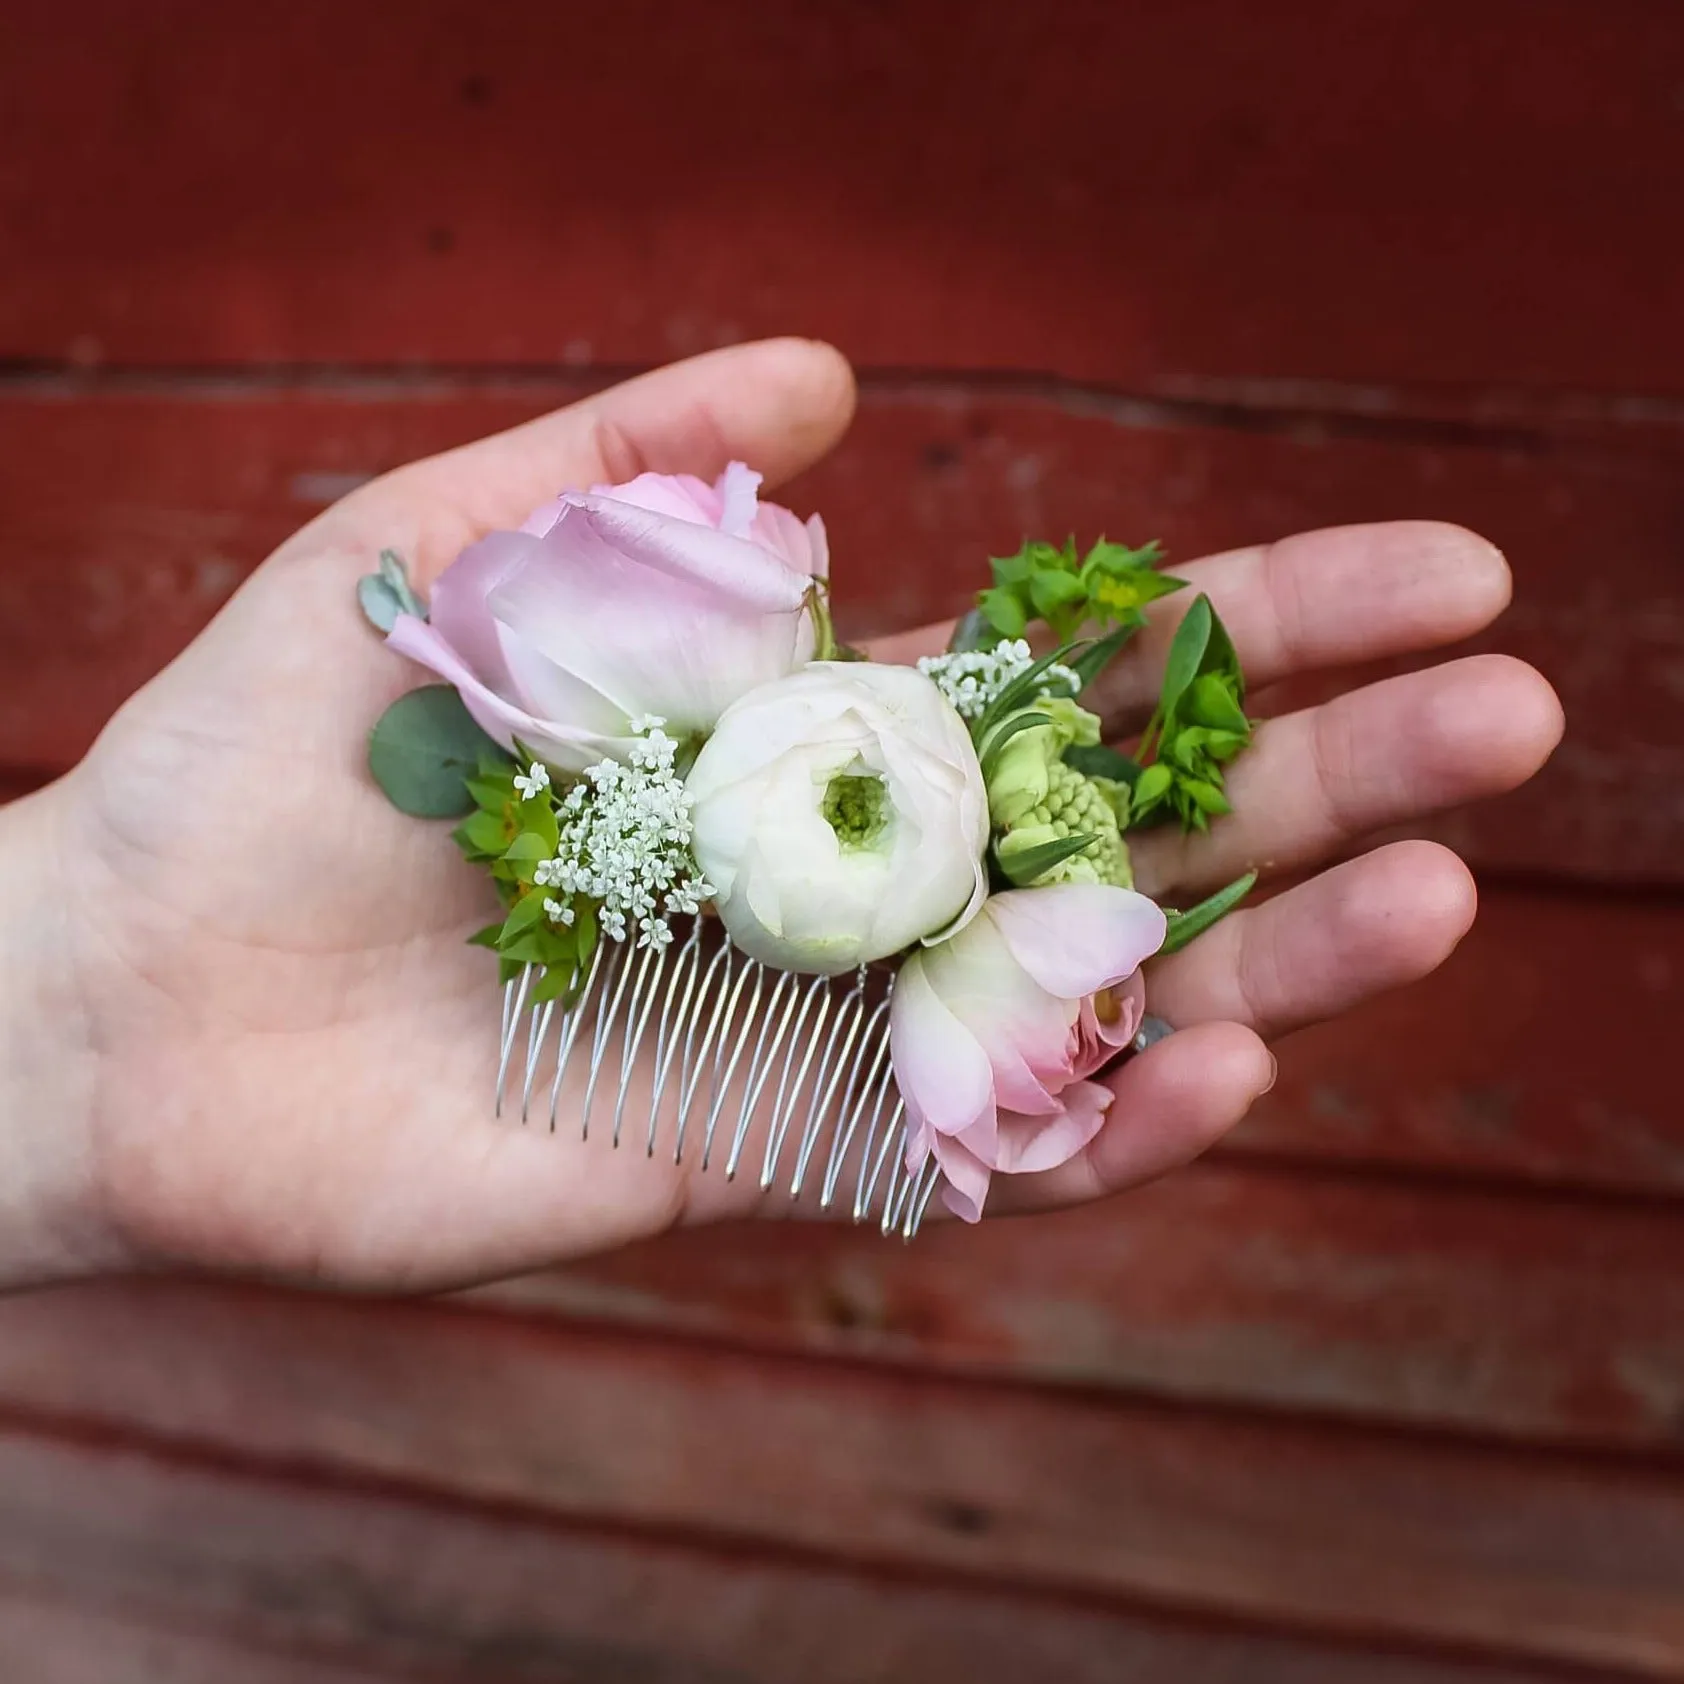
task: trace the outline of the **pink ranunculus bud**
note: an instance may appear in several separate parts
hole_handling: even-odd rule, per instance
[[[898,974],[891,1010],[892,1065],[910,1120],[908,1167],[920,1167],[933,1152],[945,1176],[944,1200],[963,1219],[979,1219],[992,1173],[1051,1170],[1074,1156],[1096,1135],[1113,1096],[1107,1087],[1087,1079],[1137,1034],[1145,990],[1138,968],[1162,945],[1166,930],[1165,914],[1148,898],[1131,890],[1094,884],[1054,884],[991,896],[971,922],[951,939],[910,954]]]

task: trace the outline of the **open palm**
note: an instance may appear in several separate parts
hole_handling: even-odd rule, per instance
[[[749,1213],[759,1189],[557,1133],[492,1124],[498,1005],[485,954],[463,941],[487,917],[487,885],[457,858],[443,827],[396,814],[366,776],[365,728],[417,676],[380,646],[354,611],[353,586],[382,546],[400,549],[424,585],[484,529],[512,524],[563,486],[628,478],[645,469],[711,474],[738,457],[778,480],[818,457],[842,434],[852,409],[851,378],[833,351],[784,340],[719,352],[647,377],[493,439],[405,468],[356,492],[282,546],[184,655],[121,710],[84,764],[43,797],[78,879],[68,916],[92,1077],[86,1148],[122,1258],[373,1287],[435,1287],[519,1270],[691,1221]],[[996,1186],[1000,1205],[1054,1204],[1130,1184],[1187,1159],[1232,1125],[1273,1078],[1266,1038],[1428,972],[1446,956],[1472,919],[1473,886],[1454,855],[1425,843],[1401,843],[1335,867],[1223,925],[1153,970],[1151,1006],[1184,1031],[1118,1071],[1113,1119],[1085,1155],[1060,1171]],[[1301,870],[1373,829],[1517,784],[1537,769],[1560,732],[1559,708],[1543,679],[1515,661],[1483,656],[1370,687],[1266,725],[1230,780],[1238,815],[1190,843],[1153,832],[1136,850],[1142,888],[1184,902],[1248,866]],[[1323,532],[1177,569],[1213,597],[1255,682],[1457,639],[1486,623],[1507,601],[1508,572],[1494,549],[1458,529],[1417,524]],[[1147,711],[1174,601],[1120,663],[1105,704],[1122,730]],[[904,659],[940,641],[914,632],[875,651]]]

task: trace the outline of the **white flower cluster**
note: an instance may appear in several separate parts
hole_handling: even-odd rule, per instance
[[[1027,641],[1020,639],[1003,642],[990,649],[920,658],[917,669],[931,679],[964,720],[970,722],[980,718],[998,695],[1036,660]],[[1076,674],[1062,664],[1054,663],[1043,672],[1043,694],[1064,693],[1074,698],[1081,686]]]
[[[664,720],[643,715],[630,723],[639,740],[626,763],[606,759],[588,768],[558,804],[560,840],[556,857],[537,866],[535,883],[561,892],[545,904],[551,919],[571,924],[574,910],[561,897],[581,896],[601,902],[600,929],[614,941],[638,932],[637,947],[666,947],[673,940],[669,916],[696,913],[714,891],[696,872],[692,850],[692,821],[684,786],[673,767],[678,743],[661,729]]]

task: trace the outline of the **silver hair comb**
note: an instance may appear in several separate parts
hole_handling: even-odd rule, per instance
[[[942,1179],[933,1155],[916,1174],[906,1169],[907,1118],[890,1063],[889,1014],[894,974],[863,967],[850,976],[828,977],[771,969],[723,939],[706,940],[701,918],[668,948],[600,942],[573,1003],[531,999],[543,969],[529,964],[504,986],[497,1096],[499,1114],[517,1092],[521,1122],[546,1121],[552,1133],[566,1117],[588,1138],[593,1121],[647,1150],[670,1150],[675,1164],[696,1149],[704,1172],[722,1151],[727,1179],[756,1160],[761,1189],[770,1191],[786,1174],[790,1199],[816,1192],[819,1209],[848,1208],[855,1223],[876,1220],[883,1234],[916,1235]]]

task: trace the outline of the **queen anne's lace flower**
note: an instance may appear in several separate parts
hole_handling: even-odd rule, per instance
[[[625,763],[607,759],[589,767],[558,803],[559,842],[555,857],[537,866],[535,882],[560,892],[545,904],[551,919],[570,924],[574,915],[568,901],[578,896],[600,903],[598,921],[602,933],[619,942],[636,935],[638,947],[664,948],[673,941],[669,916],[695,913],[714,891],[694,867],[690,809],[684,786],[673,767],[679,743],[662,729],[663,720],[651,716],[636,720],[638,740]]]
[[[516,774],[513,780],[514,786],[523,800],[535,798],[550,786],[551,781],[548,769],[540,762],[534,761],[525,774]]]
[[[1021,639],[1002,642],[991,649],[920,658],[917,669],[928,676],[966,722],[977,720],[1002,691],[1036,660],[1027,641]],[[1075,696],[1081,688],[1077,675],[1066,666],[1054,662],[1042,674],[1044,693]]]

